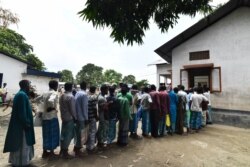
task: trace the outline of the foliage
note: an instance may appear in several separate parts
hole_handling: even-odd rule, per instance
[[[74,81],[74,79],[72,71],[65,69],[63,70],[58,72],[60,75],[61,73],[61,76],[60,81],[63,82],[69,82],[73,83]]]
[[[44,64],[38,57],[33,54],[27,54],[29,55],[25,56],[25,60],[29,63],[33,65],[33,68],[37,70],[42,70],[40,71],[45,70],[46,70],[46,68]]]
[[[108,27],[112,29],[112,31],[110,35],[112,39],[113,37],[115,42],[122,43],[127,42],[127,45],[131,45],[135,42],[142,45],[143,41],[142,39],[145,35],[144,32],[149,29],[149,22],[151,18],[152,18],[162,32],[167,32],[169,28],[174,26],[181,15],[195,16],[197,12],[208,12],[212,10],[211,6],[209,4],[210,0],[145,0],[87,0],[85,5],[86,7],[78,13],[82,19],[92,23],[95,28],[102,27]]]
[[[0,27],[0,37],[1,39],[0,44],[1,50],[3,50],[7,52],[12,55],[14,55],[20,57],[25,56],[29,54],[33,51],[33,47],[32,46],[25,43],[25,38],[21,35],[12,30],[6,28]]]
[[[141,88],[148,85],[149,84],[147,80],[144,79],[144,80],[137,81],[136,84],[138,87],[139,90]]]
[[[77,83],[79,83],[83,81],[84,81],[89,85],[98,86],[102,84],[103,82],[103,76],[102,74],[103,68],[90,63],[86,64],[88,65],[83,66],[81,70],[77,73],[76,78]]]
[[[33,65],[33,68],[39,70],[44,70],[46,69],[43,62],[31,52],[33,52],[33,47],[25,42],[25,38],[21,35],[14,31],[7,28],[1,27],[0,28],[0,51],[22,59],[28,62]]]
[[[9,10],[7,9],[3,9],[1,6],[0,9],[0,26],[6,28],[11,24],[15,24],[17,25],[19,21],[19,19],[17,15],[18,14],[13,13]]]
[[[104,78],[104,82],[112,83],[116,83],[117,84],[121,81],[122,77],[122,74],[115,71],[116,70],[110,69],[105,71],[103,76]]]
[[[122,80],[123,83],[130,84],[135,84],[136,82],[135,76],[131,75],[126,75],[128,76],[124,76],[124,78]]]

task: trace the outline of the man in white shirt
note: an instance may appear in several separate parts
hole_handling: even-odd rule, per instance
[[[200,87],[197,88],[197,94],[195,91],[194,93],[191,97],[190,101],[191,105],[192,115],[192,129],[196,130],[196,132],[199,132],[199,129],[201,125],[202,110],[201,103],[202,105],[202,101],[208,101],[206,97],[202,94],[203,92],[202,88]]]
[[[152,103],[152,100],[150,95],[149,94],[149,88],[147,87],[144,88],[144,93],[142,94],[141,99],[142,115],[142,128],[143,134],[141,134],[145,137],[149,137],[150,127],[151,126],[150,119],[150,103]]]
[[[189,132],[189,120],[190,122],[189,113],[188,115],[189,109],[188,111],[187,105],[189,100],[187,98],[187,93],[183,90],[185,90],[185,87],[182,85],[180,85],[180,88],[177,94],[180,98],[181,97],[183,104],[181,108],[181,111],[179,111],[179,114],[176,114],[180,117],[176,119],[182,122],[177,123],[178,130],[181,135],[183,132],[183,125],[187,128],[187,132]],[[183,124],[186,123],[185,125]]]
[[[210,93],[209,88],[206,87],[204,91],[206,92],[203,93],[204,95],[208,100],[208,108],[207,113],[208,117],[207,120],[207,124],[212,124],[212,118],[211,114],[212,110],[211,112],[211,106]]]
[[[59,99],[57,91],[58,87],[58,81],[52,79],[49,83],[49,91],[40,96],[33,100],[37,103],[43,103],[42,119],[43,119],[42,127],[43,139],[43,151],[42,158],[48,158],[46,157],[56,156],[54,153],[54,149],[56,149],[59,145],[59,141],[60,141],[59,137],[60,135],[59,126],[58,115],[57,117],[58,109],[58,99]]]

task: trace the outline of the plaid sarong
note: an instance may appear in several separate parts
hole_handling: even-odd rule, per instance
[[[59,138],[60,132],[59,127],[59,123],[57,118],[54,118],[50,120],[43,120],[42,127],[43,143],[43,149],[46,150],[52,150],[56,149],[57,146],[59,146]]]
[[[129,124],[129,120],[127,119],[120,119],[119,122],[119,128],[118,137],[118,141],[116,141],[120,144],[128,144],[128,138]]]
[[[110,144],[114,141],[112,140],[115,140],[116,136],[116,121],[117,123],[116,119],[110,119],[109,122],[108,135],[108,139],[107,143]]]

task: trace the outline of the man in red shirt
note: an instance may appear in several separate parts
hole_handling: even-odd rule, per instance
[[[162,86],[160,86],[159,90],[160,106],[160,116],[159,127],[158,131],[159,129],[159,134],[160,136],[164,136],[164,134],[166,127],[166,123],[165,125],[166,119],[166,114],[169,114],[170,110],[170,99],[168,93],[166,92],[166,88],[163,84]]]
[[[152,103],[150,103],[150,110],[151,126],[151,136],[156,137],[158,137],[159,136],[158,131],[159,122],[160,118],[160,101],[159,94],[156,90],[156,89],[155,85],[151,85],[150,89],[151,89],[150,95],[152,100]]]

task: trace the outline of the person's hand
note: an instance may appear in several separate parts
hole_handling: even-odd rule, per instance
[[[97,122],[99,121],[99,117],[97,115],[95,118]]]
[[[76,124],[77,123],[77,119],[73,118],[74,124]]]

